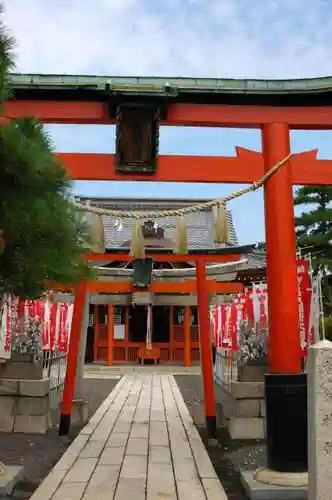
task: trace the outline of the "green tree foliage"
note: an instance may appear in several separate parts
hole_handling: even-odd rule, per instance
[[[324,318],[324,324],[325,336],[327,340],[332,341],[332,317],[330,316],[328,316]]]
[[[0,293],[11,293],[24,298],[37,298],[44,293],[47,280],[63,283],[75,283],[90,272],[82,257],[86,253],[88,246],[88,233],[80,221],[70,199],[71,182],[62,166],[53,152],[51,141],[41,125],[36,119],[27,117],[23,119],[4,122],[0,125],[0,227],[4,242],[4,250],[0,258]],[[8,96],[9,71],[13,66],[12,55],[13,41],[0,21],[0,99]]]
[[[312,265],[315,273],[321,271],[323,278],[323,286],[324,304],[326,312],[332,311],[332,292],[328,280],[328,275],[332,270],[332,209],[331,205],[332,199],[332,187],[326,186],[303,186],[297,190],[294,200],[294,205],[305,205],[308,209],[299,216],[295,218],[297,242],[298,247],[303,249],[304,253],[310,253],[312,257]]]
[[[8,98],[10,94],[9,79],[9,75],[10,71],[14,69],[14,39],[9,33],[2,21],[0,19],[0,103],[2,103]],[[0,17],[3,13],[3,4],[4,3],[0,2]]]
[[[303,186],[297,190],[294,200],[294,205],[305,205],[312,208],[295,217],[297,242],[299,248],[303,249],[312,255],[314,269],[324,271],[325,269],[332,272],[332,210],[331,206],[332,198],[332,187],[324,186]]]

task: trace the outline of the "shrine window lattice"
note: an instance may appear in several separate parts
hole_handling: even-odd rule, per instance
[[[121,325],[125,324],[125,307],[121,306],[115,306],[114,308],[113,317],[114,325]],[[100,310],[99,317],[99,324],[102,325],[107,325],[108,323],[108,319],[107,306],[100,306],[101,312]],[[95,325],[95,312],[89,312],[88,326],[91,327]]]

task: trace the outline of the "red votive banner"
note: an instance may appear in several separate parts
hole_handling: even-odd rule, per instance
[[[2,301],[1,306],[0,349],[0,359],[8,359],[11,357],[12,341],[12,337],[14,329],[24,334],[28,329],[30,321],[38,318],[41,322],[41,340],[44,351],[53,351],[57,349],[61,352],[67,352],[71,328],[73,312],[73,303],[59,303],[53,302],[47,298],[33,301],[25,300],[20,300],[11,296],[5,296]]]
[[[310,313],[312,289],[309,264],[308,260],[302,259],[298,259],[297,264],[298,293],[299,313],[299,324],[301,348],[302,355],[307,357],[307,348],[314,343],[314,337],[310,334],[309,327]]]
[[[245,327],[253,330],[257,333],[264,332],[268,333],[269,318],[268,315],[268,291],[266,283],[253,283],[251,287],[244,290],[244,292],[232,298],[232,302],[225,304],[212,306],[210,311],[211,317],[211,326],[213,341],[216,347],[238,351],[241,340],[241,329]],[[312,345],[317,337],[317,322],[319,303],[317,286],[311,280],[309,261],[301,258],[297,260],[298,293],[299,313],[299,332],[301,343],[302,356],[306,358],[308,346]]]
[[[12,316],[11,312],[12,308],[12,296],[3,296],[1,303],[1,314],[0,321],[1,319],[0,338],[0,359],[8,359],[11,357],[12,335]]]

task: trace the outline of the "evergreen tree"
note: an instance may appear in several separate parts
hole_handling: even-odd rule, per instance
[[[331,289],[328,282],[328,276],[332,271],[332,209],[331,205],[332,199],[332,187],[326,186],[303,186],[296,191],[294,202],[295,205],[304,205],[312,207],[295,218],[297,242],[298,247],[302,249],[304,253],[310,253],[312,257],[312,265],[315,273],[321,271],[323,278],[323,292],[325,301],[325,305],[328,311],[332,311],[332,296]]]
[[[28,117],[23,119],[0,122],[0,229],[2,233],[4,246],[0,261],[0,294],[9,293],[25,298],[39,298],[45,290],[47,280],[62,283],[75,283],[90,272],[83,259],[88,247],[88,235],[86,229],[81,223],[73,206],[70,201],[71,181],[66,175],[65,170],[54,154],[51,141],[42,126],[37,120]],[[10,71],[14,66],[12,54],[14,43],[0,20],[0,97],[2,105],[10,94]]]
[[[310,205],[312,209],[302,213],[301,215],[295,218],[297,242],[299,248],[311,253],[313,260],[313,264],[315,271],[322,270],[332,271],[332,208],[330,205],[332,201],[332,187],[326,186],[303,186],[297,190],[294,200],[294,205]]]
[[[10,71],[14,69],[14,39],[8,32],[4,24],[0,21],[0,103],[2,103],[10,96],[9,77]],[[3,4],[0,0],[0,17],[3,13]]]

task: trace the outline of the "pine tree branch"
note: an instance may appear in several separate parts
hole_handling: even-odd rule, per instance
[[[294,197],[294,204],[298,205],[305,204],[303,205],[312,204],[327,204],[332,201],[332,187],[328,186],[303,186],[297,190]]]
[[[8,33],[8,31],[4,25],[2,19],[0,19],[0,106],[10,97],[10,72],[15,68],[14,53],[15,41],[13,37]],[[4,8],[3,2],[0,2],[0,16],[2,16]]]

